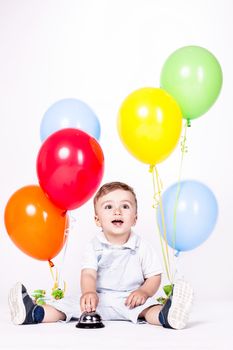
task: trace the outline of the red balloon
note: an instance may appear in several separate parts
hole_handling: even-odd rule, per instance
[[[39,186],[35,185],[29,185],[17,190],[10,198],[5,209],[5,225],[9,236],[16,246],[27,255],[40,260],[49,260],[56,256],[64,246],[67,237],[66,230],[69,225],[68,215],[63,211],[55,206],[48,198]]]
[[[80,129],[67,128],[58,131],[49,136],[42,145],[37,156],[37,173],[39,181],[41,187],[55,205],[64,210],[71,210],[79,207],[87,201],[94,193],[97,189],[102,179],[104,170],[104,156],[101,148],[97,140]]]

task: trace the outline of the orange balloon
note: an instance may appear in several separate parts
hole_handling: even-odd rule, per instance
[[[41,260],[50,260],[58,254],[64,245],[67,237],[66,232],[66,228],[68,228],[68,217],[66,213],[54,205],[47,197],[39,186],[35,185],[31,185],[21,188],[12,195],[7,204],[5,210],[5,225],[9,236],[14,243],[21,251],[34,258]]]

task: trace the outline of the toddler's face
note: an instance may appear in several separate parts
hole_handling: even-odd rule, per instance
[[[102,227],[103,231],[106,235],[127,235],[131,232],[131,227],[135,225],[137,217],[136,209],[136,205],[134,197],[130,191],[120,190],[122,189],[117,189],[105,195],[98,200],[96,204],[96,214],[95,221],[98,226]]]

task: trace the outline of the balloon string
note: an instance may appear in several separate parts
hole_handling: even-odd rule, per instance
[[[64,241],[65,239],[63,254],[61,264],[61,266],[58,279],[58,287],[60,287],[63,282],[63,288],[64,294],[67,286],[66,282],[62,279],[63,270],[66,256],[67,251],[68,241],[70,230],[70,221],[71,223],[73,219],[70,215],[70,218],[66,218],[66,222],[65,224],[66,228],[64,234]]]
[[[60,272],[59,272],[57,268],[51,260],[48,261],[51,274],[52,278],[54,283],[52,288],[52,292],[57,289],[59,289],[63,290],[63,293],[65,293],[66,289],[67,286],[65,281],[62,280],[62,272],[64,264],[66,254],[67,250],[67,246],[69,234],[69,224],[71,220],[67,217],[66,216],[65,228],[66,226],[64,233],[64,238],[63,242],[65,242],[63,245],[64,247],[61,265]],[[53,267],[56,271],[54,276],[54,274]],[[61,288],[61,284],[63,284],[63,287]]]
[[[163,207],[162,200],[161,191],[162,193],[161,181],[159,177],[158,171],[156,167],[154,168],[156,175],[157,187],[159,190],[159,204],[162,220],[162,225],[163,229],[164,237],[166,252],[167,259],[169,271],[169,273],[168,277],[169,281],[171,281],[170,274],[170,263],[169,256],[168,245],[167,236],[165,220]]]
[[[157,210],[158,207],[160,207],[161,214],[162,218],[162,224],[164,233],[165,249],[163,242],[162,237],[158,223],[158,221],[156,221],[159,235],[163,259],[166,272],[168,280],[172,283],[170,275],[170,265],[168,249],[168,245],[167,241],[165,223],[161,197],[162,187],[162,183],[158,173],[157,168],[153,165],[151,165],[149,170],[152,174],[152,178],[154,195],[154,203],[153,207]],[[165,250],[166,247],[166,252]]]
[[[68,240],[70,232],[74,227],[74,223],[76,223],[76,218],[73,216],[72,216],[71,212],[67,212],[67,214],[65,226],[66,226],[64,239],[65,241],[62,258],[60,271],[58,279],[58,286],[60,287],[62,283],[63,285],[63,289],[61,288],[63,291],[65,293],[67,286],[66,282],[64,281],[62,277],[63,271],[64,266],[66,257],[68,244]]]
[[[172,247],[175,251],[176,242],[176,238],[177,218],[177,211],[180,193],[181,182],[181,178],[183,165],[184,155],[188,152],[187,143],[186,145],[187,140],[187,136],[186,138],[187,132],[187,127],[191,126],[190,125],[190,121],[188,120],[186,120],[184,131],[184,135],[182,136],[181,147],[181,158],[178,176],[177,188],[176,195],[174,210],[173,221],[173,228],[172,243]],[[176,257],[178,257],[179,253],[179,251],[178,251],[173,255]],[[172,279],[174,279],[174,273],[173,271]]]
[[[58,286],[58,274],[57,269],[54,264],[52,261],[53,260],[48,260],[50,271],[54,284],[53,286],[53,290],[57,288]],[[56,270],[56,275],[54,275],[53,268],[55,268]]]

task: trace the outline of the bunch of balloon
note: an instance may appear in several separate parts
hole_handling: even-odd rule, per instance
[[[204,48],[197,46],[186,46],[177,50],[170,55],[165,62],[162,68],[160,79],[160,86],[172,96],[177,102],[181,108],[182,116],[185,121],[184,135],[182,136],[181,149],[182,154],[179,172],[178,182],[166,191],[162,197],[160,206],[157,206],[157,217],[159,231],[168,245],[176,251],[176,256],[182,251],[193,249],[207,239],[212,231],[217,219],[217,202],[211,190],[203,184],[196,181],[185,181],[181,182],[181,175],[184,155],[187,151],[186,140],[187,127],[191,126],[191,121],[201,116],[207,112],[215,102],[219,95],[221,90],[223,77],[221,67],[217,59],[211,52]]]
[[[70,218],[68,212],[81,206],[91,197],[98,187],[102,179],[104,170],[104,155],[100,145],[96,139],[100,136],[100,124],[94,112],[83,102],[73,99],[60,100],[50,107],[43,117],[41,124],[41,138],[43,142],[37,156],[37,173],[39,185],[26,186],[15,192],[9,200],[5,209],[5,223],[8,234],[17,247],[30,256],[37,259],[48,261],[53,278],[57,284],[57,279],[52,272],[53,262],[50,260],[58,254],[67,242],[70,225]],[[87,131],[80,130],[82,128]]]
[[[102,150],[98,142],[101,130],[98,118],[92,109],[84,102],[80,100],[72,98],[60,100],[51,105],[45,113],[42,119],[40,127],[40,135],[43,143],[37,157],[37,173],[40,185],[43,190],[52,202],[58,207],[66,211],[70,222],[74,222],[75,220],[70,213],[70,211],[79,207],[85,203],[94,193],[102,180],[104,165],[104,159]],[[64,265],[66,249],[65,246],[62,265]]]
[[[152,176],[154,192],[155,206],[161,205],[161,184],[156,165],[166,159],[172,152],[175,148],[179,140],[182,127],[182,114],[179,106],[175,99],[163,89],[159,88],[148,87],[139,89],[127,96],[120,107],[117,120],[118,131],[121,141],[126,148],[135,158],[144,163],[149,165]],[[170,271],[168,253],[168,246],[164,247],[161,240],[163,256],[168,279],[170,280]]]

